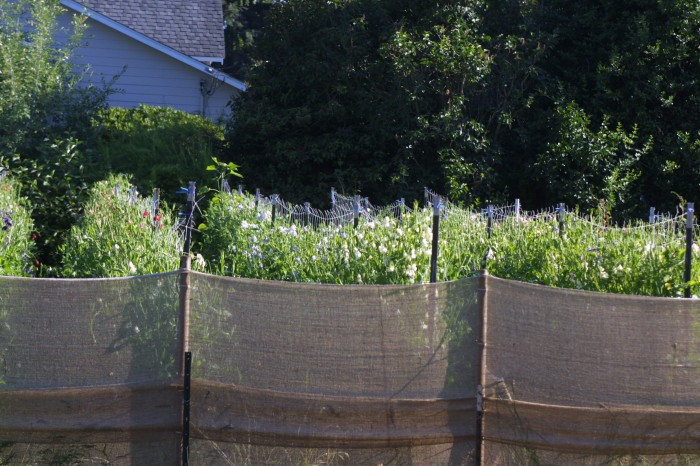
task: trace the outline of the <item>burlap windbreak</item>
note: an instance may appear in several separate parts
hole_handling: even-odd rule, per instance
[[[189,349],[193,358],[189,464],[275,465],[279,464],[396,465],[534,464],[700,464],[700,301],[619,296],[549,288],[482,276],[450,283],[403,286],[343,286],[283,283],[218,277],[190,272],[185,278],[178,272],[153,276],[103,280],[0,279],[0,464],[177,464],[182,430],[182,352]],[[477,386],[483,385],[483,416],[477,416]]]
[[[84,464],[175,464],[179,442],[181,396],[174,387],[180,378],[176,368],[181,346],[178,335],[178,273],[125,279],[95,280],[65,280],[0,278],[0,464]]]
[[[484,464],[700,464],[700,435],[700,300],[634,297],[549,288],[488,277],[486,303],[484,383],[486,395],[484,421]]]
[[[470,462],[476,442],[476,421],[475,398],[480,366],[477,280],[468,280],[437,285],[401,286],[350,286],[310,285],[218,278],[195,274],[192,281],[193,298],[190,325],[190,348],[197,361],[193,368],[192,435],[201,440],[192,446],[192,460],[210,465],[222,452],[236,464],[318,464],[329,458],[335,464],[461,464]]]

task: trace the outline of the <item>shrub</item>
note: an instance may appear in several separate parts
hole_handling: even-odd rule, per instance
[[[131,109],[115,108],[105,109],[95,123],[98,134],[95,148],[104,172],[125,173],[132,175],[133,183],[142,190],[151,187],[161,188],[163,199],[169,202],[181,202],[174,196],[179,187],[186,186],[188,181],[196,181],[199,189],[203,189],[212,175],[205,169],[211,162],[212,156],[218,156],[223,144],[223,128],[206,118],[170,108],[143,106]]]
[[[26,205],[26,200],[21,198],[16,183],[11,180],[4,174],[0,174],[0,275],[11,276],[32,276],[35,272],[32,262],[34,258],[35,248],[32,238],[33,223],[30,216],[30,212]]]

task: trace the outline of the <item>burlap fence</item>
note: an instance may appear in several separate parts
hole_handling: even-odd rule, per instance
[[[274,282],[219,277],[192,272],[172,273],[123,279],[71,280],[0,278],[0,464],[177,464],[180,460],[182,423],[183,351],[193,355],[189,461],[195,465],[298,465],[643,464],[700,464],[700,300],[632,297],[556,289],[481,276],[454,282],[408,286],[344,286]]]

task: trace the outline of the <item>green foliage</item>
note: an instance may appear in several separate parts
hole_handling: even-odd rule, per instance
[[[698,164],[700,73],[700,4],[694,0],[616,2],[612,0],[499,2],[478,0],[343,1],[292,0],[272,6],[253,55],[256,65],[250,73],[250,91],[237,103],[229,137],[230,147],[250,187],[297,194],[293,201],[309,200],[323,206],[331,185],[347,193],[360,192],[386,204],[399,196],[419,198],[422,185],[448,193],[452,200],[475,206],[516,197],[537,208],[565,201],[586,209],[603,200],[621,214],[642,215],[650,205],[667,211],[673,208],[671,192],[680,192],[688,199],[700,198],[700,171]]]
[[[35,253],[35,246],[32,239],[33,225],[26,199],[22,198],[16,183],[7,177],[4,173],[0,173],[0,275],[11,276],[33,276],[35,272],[33,261]]]
[[[558,199],[570,205],[574,205],[591,212],[602,200],[608,208],[625,217],[626,213],[620,204],[629,203],[634,199],[632,187],[639,175],[636,165],[639,159],[647,153],[648,147],[640,149],[636,146],[637,128],[628,134],[619,125],[614,129],[609,128],[607,115],[604,117],[599,132],[590,131],[590,119],[583,110],[574,103],[563,106],[558,106],[552,126],[557,128],[557,137],[548,143],[546,152],[539,156],[536,166],[542,179],[547,180],[547,189],[550,198]]]
[[[63,243],[66,233],[78,218],[90,183],[96,175],[95,171],[90,169],[90,160],[84,151],[80,149],[79,141],[70,138],[45,141],[37,147],[34,156],[26,158],[19,155],[1,161],[23,188],[23,192],[31,206],[37,238],[38,258],[42,265],[39,273],[43,275],[52,275],[55,266],[60,263],[59,247]]]
[[[84,18],[77,16],[68,30],[58,28],[57,16],[62,10],[58,1],[0,0],[0,114],[0,169],[7,169],[23,187],[23,193],[33,207],[33,217],[38,236],[39,260],[52,266],[58,263],[57,250],[62,241],[62,236],[74,221],[87,186],[91,179],[90,160],[81,142],[89,139],[91,132],[90,120],[105,104],[110,88],[79,87],[84,70],[76,69],[70,60],[76,47],[81,43],[85,27]]]
[[[218,173],[219,187],[223,189],[224,182],[228,176],[242,177],[238,171],[238,166],[232,162],[227,163],[219,161],[216,157],[212,157],[213,164],[207,166],[206,169],[208,171],[215,171]]]
[[[143,105],[133,109],[113,108],[104,110],[94,124],[98,126],[99,134],[96,144],[96,150],[103,165],[102,172],[125,173],[132,175],[132,182],[142,190],[155,187],[160,187],[163,199],[172,203],[181,202],[180,198],[176,197],[176,191],[182,186],[187,186],[188,181],[197,181],[199,188],[204,188],[211,177],[206,168],[210,163],[213,156],[218,156],[223,146],[223,128],[206,118],[166,107],[152,107]]]
[[[97,183],[90,190],[89,198],[84,207],[84,215],[76,225],[72,227],[67,240],[61,249],[64,261],[59,273],[65,277],[115,277],[156,273],[176,270],[179,266],[179,260],[183,245],[182,237],[177,230],[174,214],[166,208],[160,208],[156,213],[155,206],[150,200],[140,197],[126,175],[118,175]]]
[[[687,284],[683,282],[685,241],[683,229],[676,229],[678,219],[666,219],[653,225],[638,223],[616,228],[604,227],[602,217],[584,218],[569,213],[560,225],[556,215],[507,217],[494,223],[489,235],[486,219],[482,213],[450,207],[440,220],[438,281],[453,280],[471,276],[484,267],[498,277],[557,287],[625,294],[677,297],[682,295]],[[272,223],[270,206],[261,203],[256,209],[252,196],[235,194],[219,196],[205,213],[206,225],[201,252],[209,262],[210,271],[220,274],[274,280],[333,283],[404,284],[427,282],[429,277],[432,236],[432,209],[417,209],[405,213],[399,221],[390,212],[380,213],[374,221],[362,220],[357,230],[351,225],[321,225],[317,228],[289,223],[288,219],[278,218]],[[700,269],[695,265],[691,281],[694,290],[700,281]],[[693,245],[694,262],[700,258],[700,249]]]
[[[698,198],[699,173],[691,160],[694,154],[677,136],[680,132],[697,139],[700,106],[697,101],[700,43],[696,25],[700,22],[700,5],[691,0],[617,2],[610,0],[583,2],[557,0],[552,2],[491,2],[484,14],[484,32],[492,37],[496,66],[507,73],[501,80],[510,94],[518,97],[508,104],[515,116],[510,130],[505,130],[496,142],[514,175],[506,176],[503,182],[530,204],[553,203],[561,201],[562,194],[550,189],[549,182],[565,184],[554,175],[531,169],[540,155],[550,151],[549,159],[562,159],[566,165],[567,152],[557,152],[556,144],[562,141],[560,126],[552,117],[562,111],[561,106],[574,101],[593,127],[601,126],[601,131],[595,135],[599,142],[614,135],[621,127],[631,131],[624,150],[619,150],[609,159],[626,166],[624,170],[632,174],[623,190],[633,194],[627,198],[626,210],[641,215],[652,205],[667,210],[673,209],[671,191],[681,192],[686,198]],[[582,185],[582,192],[573,187],[566,194],[566,199],[585,198],[591,190]],[[601,177],[591,177],[596,185],[593,190],[610,192]],[[514,37],[507,49],[502,39],[504,33]],[[533,177],[546,190],[531,189]],[[601,155],[584,151],[580,155],[599,159]],[[619,128],[614,131],[602,129],[608,125]],[[634,163],[630,163],[634,151],[638,157]],[[595,142],[589,149],[596,152]]]
[[[405,139],[413,151],[436,152],[440,157],[435,162],[443,167],[451,196],[465,200],[477,201],[495,181],[486,128],[483,123],[469,113],[474,106],[473,100],[481,93],[482,84],[490,72],[492,58],[484,45],[485,39],[478,30],[478,18],[474,7],[477,2],[467,2],[462,6],[451,6],[434,10],[436,24],[419,23],[414,29],[407,28],[398,30],[390,41],[385,44],[384,53],[393,64],[409,102],[415,102],[413,118],[417,123],[412,131],[406,132]]]
[[[270,192],[274,189],[295,195],[294,202],[308,200],[317,205],[327,205],[330,187],[346,193],[359,192],[380,202],[391,202],[401,193],[406,196],[419,195],[426,184],[433,185],[442,176],[434,153],[414,152],[404,135],[415,123],[404,91],[391,73],[391,64],[385,60],[380,50],[388,32],[396,28],[403,14],[390,2],[364,0],[355,2],[315,0],[296,0],[274,5],[266,17],[266,26],[257,41],[255,58],[257,64],[250,72],[251,87],[234,105],[234,114],[229,135],[231,158],[239,162],[248,187]]]
[[[682,296],[686,285],[683,280],[685,242],[682,229],[676,231],[676,220],[667,219],[654,225],[634,224],[615,228],[605,227],[603,218],[584,218],[569,213],[564,220],[562,232],[556,215],[509,217],[495,222],[490,235],[483,213],[450,207],[440,222],[438,273],[438,281],[455,280],[473,275],[484,266],[495,276],[551,286],[614,293],[675,297]],[[404,214],[400,220],[387,211],[372,221],[362,220],[357,230],[351,225],[322,225],[317,228],[289,223],[289,219],[278,217],[272,225],[271,206],[260,203],[256,209],[252,196],[235,194],[217,196],[205,213],[206,227],[203,231],[202,254],[208,261],[210,271],[219,274],[263,279],[344,284],[407,284],[428,281],[432,240],[432,209],[418,209]],[[700,269],[697,265],[700,249],[693,246],[694,268],[691,281],[694,291],[700,281]]]
[[[244,79],[253,63],[250,52],[263,25],[263,19],[265,14],[269,9],[274,0],[224,0],[224,18],[226,25],[224,33],[226,48],[226,55],[223,66],[223,70],[230,75]]]
[[[362,228],[355,231],[351,225],[322,225],[318,229],[289,223],[281,218],[274,226],[271,222],[271,209],[269,205],[256,207],[252,197],[235,193],[230,195],[223,194],[215,199],[205,213],[206,228],[202,239],[202,255],[208,260],[210,269],[225,275],[304,282],[318,282],[342,284],[355,283],[383,284],[427,281],[430,250],[430,216],[422,215],[409,216],[401,224],[387,213],[375,221],[362,221]]]
[[[387,213],[375,221],[363,221],[360,229],[354,230],[352,225],[324,225],[317,229],[289,223],[282,218],[272,226],[270,206],[255,208],[254,198],[235,194],[219,196],[205,212],[206,227],[202,242],[202,255],[208,260],[210,268],[221,274],[278,280],[345,284],[350,283],[410,283],[427,281],[430,256],[430,216],[422,215],[407,216],[401,224]]]
[[[81,43],[86,26],[83,17],[76,15],[70,29],[64,30],[58,27],[57,17],[63,9],[57,0],[37,1],[20,0],[14,1],[0,0],[0,42],[2,46],[0,50],[0,156],[7,157],[19,153],[24,157],[31,157],[36,145],[68,132],[75,132],[74,136],[81,137],[83,128],[89,128],[90,117],[104,104],[107,91],[90,87],[86,88],[79,86],[84,70],[77,69],[70,60],[75,50]]]

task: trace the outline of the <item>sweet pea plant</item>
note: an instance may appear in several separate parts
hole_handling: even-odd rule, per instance
[[[572,216],[565,221],[563,231],[559,231],[559,224],[556,220],[540,218],[518,220],[510,218],[495,225],[491,250],[487,263],[488,272],[500,277],[564,288],[571,288],[612,293],[654,296],[682,296],[686,285],[683,281],[685,242],[684,232],[676,229],[677,222],[672,219],[656,225],[637,223],[622,227],[606,228],[601,226],[600,219]],[[697,278],[697,266],[693,274]]]
[[[175,215],[168,209],[162,207],[156,212],[152,201],[139,195],[126,176],[118,175],[92,185],[88,202],[84,205],[84,214],[76,226],[72,227],[68,239],[61,249],[63,257],[62,277],[115,277],[156,273],[177,270],[183,245],[182,237],[176,227]]]
[[[388,213],[379,213],[374,220],[361,219],[359,227],[355,230],[352,224],[323,224],[317,227],[305,226],[280,218],[273,224],[270,204],[257,207],[251,196],[234,193],[220,195],[213,199],[205,214],[206,228],[203,236],[202,253],[210,263],[213,272],[225,275],[277,280],[342,284],[381,284],[422,282],[428,280],[431,245],[431,217],[425,212],[405,216],[401,222]]]
[[[439,231],[438,281],[453,280],[471,276],[484,267],[495,276],[545,285],[605,292],[654,296],[682,296],[684,287],[699,284],[698,268],[694,267],[690,283],[683,283],[685,236],[681,218],[665,220],[656,224],[632,223],[623,227],[606,227],[601,219],[569,213],[561,226],[555,215],[526,215],[505,217],[493,223],[489,231],[484,213],[450,206],[441,212]],[[271,205],[262,203],[257,206],[253,197],[245,193],[219,194],[205,213],[202,251],[213,273],[263,279],[344,284],[405,284],[427,282],[429,278],[433,221],[433,208],[416,208],[397,219],[390,211],[376,213],[372,220],[361,218],[357,230],[350,224],[322,224],[317,227],[305,226],[280,216],[272,222]],[[697,245],[693,245],[694,264],[700,255]]]
[[[3,173],[0,173],[0,275],[11,276],[32,276],[36,273],[33,263],[35,247],[33,239],[33,224],[29,210],[26,206],[24,199],[20,196],[18,185]]]

